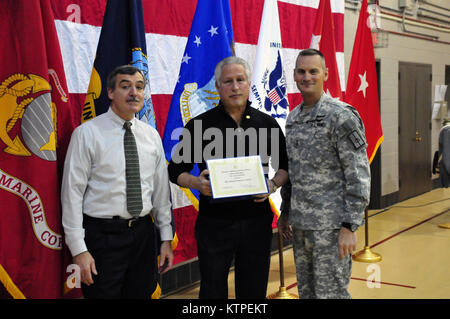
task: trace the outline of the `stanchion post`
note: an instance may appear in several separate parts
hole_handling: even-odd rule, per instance
[[[352,257],[354,261],[370,263],[373,263],[380,262],[382,259],[381,255],[378,254],[371,251],[371,249],[369,245],[369,240],[368,213],[368,207],[366,207],[365,212],[365,245],[364,249],[354,254]]]
[[[283,240],[281,232],[280,232],[278,228],[279,246],[279,256],[280,278],[280,287],[278,292],[267,296],[267,299],[300,299],[296,295],[288,293],[285,286],[284,279],[284,270],[283,249]]]

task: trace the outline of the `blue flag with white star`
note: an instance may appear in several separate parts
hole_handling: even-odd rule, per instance
[[[170,161],[172,151],[177,143],[183,127],[190,119],[216,106],[220,99],[215,87],[214,71],[216,64],[226,57],[233,55],[232,49],[233,37],[229,0],[199,0],[196,9],[185,50],[183,56],[178,81],[173,94],[164,131],[163,142],[167,161]],[[188,196],[198,210],[198,205],[195,201],[199,195],[197,191],[192,190],[195,198]]]

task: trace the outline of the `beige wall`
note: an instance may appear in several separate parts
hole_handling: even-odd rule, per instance
[[[398,76],[399,62],[411,62],[431,65],[433,77],[432,86],[432,99],[429,103],[430,109],[434,100],[434,85],[445,83],[445,65],[450,65],[450,45],[388,33],[388,44],[386,48],[375,48],[375,57],[380,63],[380,90],[381,118],[384,136],[384,141],[381,146],[381,196],[399,191],[398,181],[399,177],[398,160],[398,124],[399,120],[398,99]],[[346,1],[345,20],[345,66],[347,75],[350,62],[359,14],[359,6],[356,6],[357,10],[353,10],[354,5]],[[438,36],[440,41],[450,42],[450,29],[445,32],[416,26],[406,25],[407,30],[425,34]],[[430,159],[437,148],[439,131],[442,121],[432,120],[431,145]],[[382,17],[381,22],[381,28],[392,31],[404,32],[401,22],[393,21]],[[380,6],[398,9],[398,0],[379,0]],[[450,0],[429,0],[427,1],[450,9]],[[439,11],[436,7],[425,6],[434,10]],[[441,21],[433,23],[445,25]],[[449,15],[449,11],[440,10]],[[413,18],[424,19],[415,15]],[[398,12],[388,11],[398,14]]]

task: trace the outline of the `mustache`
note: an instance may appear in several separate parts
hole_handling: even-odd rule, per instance
[[[131,97],[127,99],[126,102],[140,102],[140,99],[137,97]]]

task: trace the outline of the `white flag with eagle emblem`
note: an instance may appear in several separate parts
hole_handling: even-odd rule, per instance
[[[289,111],[289,104],[287,96],[287,84],[282,62],[282,48],[278,8],[277,0],[265,0],[261,22],[255,61],[251,81],[250,98],[253,107],[272,116],[278,123],[284,132],[287,115]],[[280,192],[278,191],[270,196],[272,209],[279,215],[279,209],[281,202]],[[269,166],[269,176],[273,178],[274,170]]]
[[[277,0],[265,0],[258,41],[255,61],[252,74],[250,98],[253,107],[270,115],[276,119],[284,131],[285,123],[289,109],[289,103],[287,97],[287,88],[286,79],[282,63],[282,50],[280,27]]]

